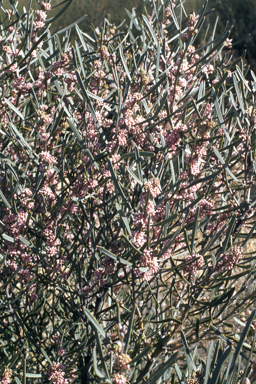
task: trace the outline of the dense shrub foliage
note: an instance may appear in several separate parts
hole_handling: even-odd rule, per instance
[[[207,2],[198,15],[187,15],[181,2],[152,2],[152,15],[138,18],[133,10],[129,28],[121,32],[106,19],[102,28],[96,28],[93,36],[86,34],[75,24],[51,36],[47,15],[51,8],[50,3],[40,2],[39,10],[27,9],[20,15],[11,0],[11,10],[2,9],[0,72],[1,156],[1,231],[0,340],[1,382],[95,383],[215,383],[218,379],[227,383],[247,382],[255,376],[253,360],[254,347],[255,255],[245,247],[255,236],[255,100],[256,82],[246,82],[247,71],[242,62],[233,63],[228,29],[219,36],[209,36],[204,47],[196,49],[196,39],[205,18]],[[77,39],[73,47],[69,43],[71,27],[76,29]],[[72,0],[62,2],[61,14]],[[221,340],[214,346],[217,336]]]

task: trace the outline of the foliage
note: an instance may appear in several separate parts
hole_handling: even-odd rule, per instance
[[[255,102],[256,76],[251,84],[246,80],[247,68],[238,60],[235,72],[230,72],[230,30],[207,37],[205,45],[196,51],[195,42],[207,12],[207,1],[198,15],[186,15],[183,4],[152,2],[152,15],[140,17],[128,12],[131,22],[124,31],[106,21],[89,36],[76,23],[53,35],[48,31],[52,20],[46,18],[51,4],[41,1],[39,10],[27,9],[21,15],[11,0],[11,10],[2,9],[0,82],[1,146],[1,223],[0,354],[2,382],[13,382],[90,383],[190,383],[240,382],[256,371],[251,359],[254,349],[255,257],[244,249],[250,238],[255,239]],[[69,43],[71,27],[76,29],[77,40],[72,48]],[[72,0],[65,0],[58,11],[61,16]],[[221,340],[213,350],[213,342],[217,337]],[[209,345],[208,359],[203,351]]]

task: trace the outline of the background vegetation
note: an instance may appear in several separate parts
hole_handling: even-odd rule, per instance
[[[209,8],[215,9],[215,13],[207,17],[201,32],[205,32],[208,23],[213,27],[217,15],[219,18],[217,29],[218,33],[224,30],[227,22],[234,26],[231,32],[231,38],[235,44],[235,49],[234,53],[236,57],[241,56],[246,49],[246,59],[254,71],[256,67],[256,4],[255,0],[209,0]],[[90,25],[101,26],[105,17],[109,15],[111,23],[120,24],[125,18],[128,23],[128,18],[125,9],[130,10],[135,7],[138,15],[145,12],[144,7],[149,5],[149,0],[74,0],[72,7],[53,23],[52,31],[60,28],[64,28],[76,21],[82,16],[86,14],[87,18],[80,24],[81,29],[89,34],[91,30]],[[199,12],[204,2],[203,0],[188,0],[184,2],[187,13],[191,13],[192,11]],[[23,0],[19,5],[20,8],[29,4],[29,0]],[[62,0],[53,0],[52,3],[53,8],[62,2]],[[4,0],[2,5],[7,5],[9,0]],[[32,0],[32,5],[35,6],[37,0]],[[76,38],[73,30],[72,35],[72,39]],[[56,13],[53,9],[52,15]]]

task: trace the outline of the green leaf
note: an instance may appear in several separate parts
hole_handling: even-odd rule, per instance
[[[9,4],[10,3],[13,10],[17,18],[17,21],[21,19],[18,11],[14,2],[12,1],[14,0],[9,0]]]
[[[42,183],[45,179],[45,178],[43,179],[45,173],[46,167],[45,165],[44,168],[41,173],[39,178],[38,179],[37,184],[34,191],[32,198],[33,199],[34,199]]]
[[[42,374],[30,373],[26,373],[26,377],[29,378],[37,378],[38,379],[43,377],[43,375]]]
[[[2,234],[3,239],[10,242],[14,243],[15,242],[13,237],[10,236],[6,234]]]
[[[252,354],[254,351],[254,347],[256,339],[256,332],[255,330],[253,338],[251,342],[250,354],[249,355],[247,358],[247,360],[246,365],[244,369],[244,373],[241,379],[242,384],[244,382],[244,378],[248,376],[247,374],[249,369],[250,369],[249,367],[252,360],[251,357],[252,359]]]
[[[87,93],[80,75],[78,71],[76,69],[75,71],[77,78],[79,84],[86,101],[88,105],[90,111],[92,115],[94,121],[96,125],[99,130],[100,134],[101,133],[103,132],[101,128],[99,123],[92,105]]]
[[[37,46],[43,41],[44,41],[47,36],[48,32],[48,29],[46,32],[42,34],[36,42],[23,58],[18,62],[18,68],[22,68],[20,67],[25,63],[27,58],[31,57],[32,52],[35,50],[36,50]],[[12,63],[11,65],[13,65]]]
[[[159,258],[169,249],[172,244],[176,239],[179,235],[182,230],[183,226],[184,225],[181,225],[172,236],[172,238],[170,240],[165,246],[158,254],[158,258]]]
[[[228,72],[226,72],[217,83],[214,84],[214,87],[215,91],[219,89],[224,82],[225,82],[228,77]]]
[[[12,369],[12,367],[16,366],[16,365],[18,362],[19,356],[20,358],[21,351],[18,351],[8,363],[8,368]]]
[[[245,78],[241,70],[237,64],[236,67],[236,72],[239,76],[241,79],[243,83],[250,93],[252,92],[252,91],[248,85],[248,81]]]
[[[232,173],[228,167],[224,160],[219,152],[216,147],[213,146],[213,150],[215,154],[223,166],[224,168],[233,179],[240,184],[242,183],[232,174]]]
[[[53,135],[59,124],[61,120],[63,115],[64,109],[63,110],[62,106],[59,112],[57,117],[55,118],[54,119],[51,129],[51,134],[53,137]]]
[[[177,374],[180,381],[182,380],[182,374],[180,369],[178,365],[175,363],[175,369]]]
[[[97,169],[99,169],[98,165],[95,161],[93,156],[88,148],[87,148],[81,135],[73,123],[68,117],[67,120],[67,121],[70,127],[74,133],[77,139],[80,146],[84,151],[90,158],[93,163]]]
[[[155,157],[155,153],[154,152],[140,151],[139,153],[141,157]],[[120,162],[122,160],[126,158],[135,157],[135,153],[133,152],[129,153],[127,153],[123,155],[119,161]]]
[[[213,349],[213,342],[211,342],[209,348],[207,358],[206,367],[204,375],[205,375],[204,382],[203,384],[207,384],[209,379],[210,368],[211,364],[211,357]]]
[[[140,100],[145,99],[152,93],[157,89],[158,91],[159,89],[159,87],[162,82],[167,79],[166,75],[162,75],[164,76],[161,76],[160,80],[153,86],[150,89],[142,98],[142,99]]]
[[[191,249],[193,253],[194,250],[194,245],[196,233],[197,229],[199,213],[200,209],[198,206],[197,208],[194,221],[193,226],[192,232],[191,245]]]
[[[147,384],[156,384],[159,379],[165,372],[168,369],[174,364],[178,356],[178,352],[176,352],[164,363],[152,374],[150,376],[149,380],[147,380]]]
[[[106,377],[105,375],[101,373],[97,366],[97,362],[96,347],[95,348],[94,346],[92,355],[93,359],[93,364],[94,372],[98,378],[99,377],[101,379],[105,379]]]
[[[213,57],[211,56],[214,52],[214,56],[218,55],[217,49],[222,46],[222,45],[229,35],[230,33],[230,31],[225,31],[213,41],[212,42],[213,48],[208,51],[207,54],[203,55],[201,59],[200,59],[188,69],[190,70],[195,66],[197,66],[203,62],[206,65],[210,62]],[[207,57],[211,57],[207,62],[206,61]],[[203,66],[200,67],[203,68]]]
[[[158,78],[159,74],[159,66],[160,62],[161,46],[159,42],[158,41],[157,49],[156,64],[156,78]]]
[[[239,90],[235,74],[233,76],[233,81],[235,88],[235,89],[239,103],[241,109],[244,115],[245,113],[245,111],[243,102],[242,97]]]
[[[223,294],[215,298],[210,302],[210,306],[213,307],[218,307],[221,303],[227,299],[230,300],[235,290],[235,287],[232,287],[232,288]]]
[[[210,327],[221,340],[228,345],[231,346],[231,343],[228,338],[221,333],[215,326],[211,325],[210,326]]]
[[[137,168],[139,178],[141,182],[143,182],[142,173],[140,159],[140,154],[138,149],[136,145],[135,148],[135,156]]]
[[[172,2],[169,2],[170,9],[172,17],[172,19],[175,25],[177,30],[180,31],[180,27],[174,11]]]
[[[127,14],[131,20],[132,22],[139,31],[140,29],[139,24],[137,22],[135,17],[133,17],[133,16],[126,8],[125,10]],[[131,26],[132,28],[132,25]]]
[[[5,197],[2,191],[1,190],[0,188],[0,198],[1,198],[3,202],[6,206],[8,209],[12,210],[12,207],[11,206]]]
[[[236,221],[236,217],[237,218],[235,214],[233,215],[231,220],[227,231],[225,240],[221,250],[221,253],[225,254],[227,246],[228,246],[229,241],[230,237],[233,232],[235,225]]]
[[[24,242],[22,243],[29,247],[31,247],[31,244],[28,240],[21,236],[18,237],[21,242]]]
[[[182,324],[182,321],[174,318],[172,317],[168,318],[166,318],[162,320],[148,320],[146,321],[153,324],[162,323],[171,322],[171,321],[176,323],[178,324]]]
[[[169,215],[170,210],[169,203],[170,202],[167,202],[165,208],[165,219],[167,219]],[[165,236],[166,238],[167,234],[168,225],[165,225],[164,228],[164,238]],[[149,229],[148,227],[148,231],[149,233]],[[149,224],[148,225],[149,227]]]
[[[188,236],[187,230],[185,228],[184,230],[184,236],[187,247],[190,254],[191,254],[193,253],[191,248]]]
[[[110,378],[110,376],[106,363],[103,353],[103,350],[101,342],[98,331],[96,330],[98,329],[95,329],[95,333],[97,345],[100,356],[101,362],[104,369],[106,375],[109,380]]]
[[[90,312],[88,309],[85,308],[83,309],[85,314],[88,319],[99,333],[105,338],[107,337],[105,332],[100,325],[96,319]]]
[[[13,130],[16,135],[17,135],[20,140],[21,145],[25,146],[31,156],[32,154],[37,158],[38,158],[38,154],[37,156],[36,154],[31,147],[27,142],[22,135],[11,121],[9,121],[9,124],[10,126]]]
[[[122,47],[119,44],[119,49],[120,57],[126,73],[129,80],[132,81],[132,79],[128,68],[126,63],[126,59],[124,58],[123,51]]]
[[[133,308],[130,315],[129,323],[127,332],[125,342],[124,353],[127,353],[129,345],[132,332],[133,324],[134,320],[134,316],[136,307],[137,306],[133,305]]]
[[[129,223],[127,218],[122,210],[119,205],[120,204],[116,204],[116,208],[120,216],[129,235],[132,236],[132,235]]]
[[[127,170],[134,179],[135,181],[141,185],[143,185],[143,183],[134,173],[128,166],[126,168]]]
[[[121,186],[119,182],[112,164],[110,160],[108,160],[108,167],[111,173],[112,179],[114,183],[116,191],[117,198],[119,194],[120,195],[123,201],[127,206],[130,210],[131,208],[131,206],[129,202],[125,196]]]
[[[177,218],[178,214],[179,213],[176,213],[172,215],[166,219],[165,219],[162,221],[158,223],[153,224],[153,226],[163,226],[171,222]]]
[[[235,321],[240,325],[243,327],[247,326],[246,325],[246,324],[235,317],[233,318],[234,320]]]
[[[48,363],[52,364],[51,360],[48,356],[44,349],[42,348],[41,347],[41,351],[44,356],[48,362]]]
[[[229,357],[232,351],[232,346],[230,346],[222,355],[219,359],[217,363],[217,365],[214,371],[211,379],[210,384],[214,384],[218,383],[219,376],[221,372],[222,367],[227,358]]]
[[[125,260],[120,257],[115,255],[111,252],[100,246],[96,247],[103,253],[109,257],[115,260],[115,261],[119,262],[128,266],[132,266],[132,263],[129,262]]]
[[[79,46],[77,41],[75,41],[75,50],[79,60],[80,66],[81,72],[82,70],[83,78],[86,79],[86,74],[83,60],[81,55]],[[76,93],[77,93],[82,101],[83,97],[80,93],[76,87],[75,89]],[[89,93],[87,94],[91,97],[89,94]],[[99,96],[94,95],[97,97]],[[74,55],[73,56],[74,58]]]
[[[247,242],[250,238],[254,232],[256,227],[256,221],[248,234],[242,244],[242,247],[244,247]]]
[[[142,255],[142,252],[133,245],[128,238],[124,235],[122,237],[125,241],[127,245],[137,253],[141,255]]]
[[[4,100],[13,111],[23,120],[25,120],[25,119],[21,112],[7,99],[5,97]]]
[[[181,335],[182,343],[185,349],[185,353],[187,360],[191,365],[194,371],[196,371],[197,370],[194,363],[190,353],[189,347],[185,336],[183,332],[184,331],[181,331]]]
[[[254,319],[256,311],[254,309],[250,316],[243,331],[238,344],[235,351],[231,365],[227,381],[226,384],[230,383],[230,381],[234,372],[235,365],[240,352],[242,348],[244,342],[250,329],[250,327]]]
[[[139,355],[138,355],[132,360],[131,365],[132,365],[136,362],[138,361],[146,355],[152,350],[152,345],[147,345],[142,351]]]
[[[225,135],[229,144],[231,141],[231,139],[228,132],[227,132],[224,121],[218,102],[216,92],[214,88],[212,88],[212,91],[213,99],[215,107],[219,121]]]
[[[142,17],[145,23],[149,30],[154,42],[156,46],[158,45],[158,41],[156,36],[151,26],[151,25],[148,20],[146,16],[144,15],[142,15]]]
[[[215,234],[211,239],[204,249],[200,252],[203,256],[217,240],[222,234],[226,228],[227,226],[227,224],[225,224],[220,230],[220,231]]]

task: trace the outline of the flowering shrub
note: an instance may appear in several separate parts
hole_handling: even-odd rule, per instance
[[[26,380],[56,383],[139,383],[145,380],[149,383],[185,380],[214,379],[231,353],[227,376],[242,380],[252,367],[249,357],[243,375],[239,374],[236,362],[255,315],[251,308],[255,300],[252,291],[255,271],[254,254],[246,252],[245,246],[249,239],[255,237],[255,118],[255,81],[250,84],[245,78],[248,70],[241,63],[236,66],[227,50],[229,30],[216,37],[212,35],[203,47],[197,49],[195,40],[204,20],[206,3],[198,16],[194,14],[187,17],[182,3],[173,1],[165,5],[153,2],[151,16],[139,18],[132,14],[129,28],[119,29],[106,20],[101,30],[95,29],[94,36],[85,35],[77,24],[51,35],[48,28],[51,4],[41,1],[38,11],[26,10],[20,15],[11,1],[12,10],[3,10],[4,22],[1,29],[0,111],[1,115],[1,272],[1,332],[3,377]],[[205,340],[214,340],[218,334],[229,346],[209,368],[212,346],[205,366],[199,355],[194,362],[189,351],[189,346],[202,346]],[[237,333],[242,334],[237,348],[233,353],[230,339]],[[70,30],[76,28],[78,39],[72,48],[69,43]],[[62,13],[72,0],[64,2]],[[184,348],[187,362],[181,361]],[[246,343],[245,347],[253,352],[253,347]],[[240,312],[244,321],[235,318]]]

